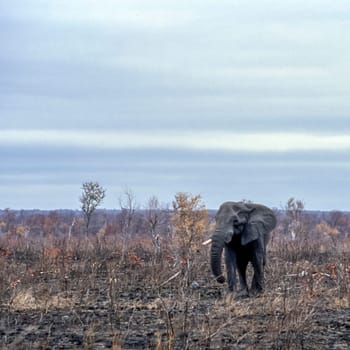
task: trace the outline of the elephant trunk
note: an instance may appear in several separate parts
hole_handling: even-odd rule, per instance
[[[223,283],[225,282],[225,278],[222,274],[221,263],[221,259],[222,253],[224,246],[224,240],[222,236],[222,232],[217,231],[213,234],[212,238],[211,253],[211,265],[212,271],[214,275],[219,283]]]

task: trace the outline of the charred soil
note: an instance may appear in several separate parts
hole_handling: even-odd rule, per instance
[[[296,262],[277,251],[270,251],[271,256],[266,275],[266,292],[259,297],[237,300],[226,291],[226,286],[217,285],[211,276],[208,264],[208,253],[205,247],[191,263],[176,260],[169,250],[156,258],[143,253],[121,259],[122,254],[109,246],[105,251],[90,245],[90,248],[62,249],[51,256],[39,251],[17,251],[2,257],[0,262],[1,270],[0,347],[6,349],[204,349],[348,349],[350,345],[350,278],[349,273],[350,261],[348,252],[328,256],[322,260],[300,260]]]

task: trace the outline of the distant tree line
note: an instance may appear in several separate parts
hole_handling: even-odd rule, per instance
[[[165,240],[177,240],[184,250],[184,255],[190,255],[188,248],[196,245],[201,239],[205,239],[210,236],[214,222],[215,211],[206,209],[201,196],[182,192],[176,193],[171,205],[161,204],[156,196],[152,196],[144,206],[138,205],[135,195],[131,189],[126,188],[118,199],[119,208],[114,210],[100,209],[107,191],[97,182],[85,182],[82,186],[82,192],[80,198],[81,210],[56,210],[52,211],[28,210],[12,210],[8,208],[0,211],[0,234],[28,238],[33,238],[51,236],[55,238],[67,238],[85,236],[96,236],[99,240],[108,237],[116,237],[125,245],[129,238],[137,236],[147,239],[151,242],[155,250],[160,249],[161,242]],[[339,237],[348,237],[350,230],[350,213],[338,211],[323,212],[319,211],[306,211],[304,202],[290,197],[283,208],[275,209],[278,220],[278,224],[273,236],[294,240],[320,236],[335,240]]]

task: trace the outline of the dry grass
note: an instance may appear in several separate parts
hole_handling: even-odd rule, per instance
[[[1,256],[0,287],[0,298],[2,317],[0,347],[39,348],[45,343],[49,349],[60,339],[70,336],[66,341],[72,347],[91,349],[103,346],[115,349],[147,348],[154,349],[230,349],[238,348],[251,349],[320,349],[320,342],[328,342],[328,348],[341,347],[347,340],[345,333],[348,326],[342,320],[341,315],[349,316],[350,294],[350,261],[349,242],[338,242],[337,247],[328,248],[320,242],[276,242],[270,247],[266,278],[266,291],[261,297],[237,300],[222,286],[216,284],[209,269],[208,247],[202,247],[186,262],[178,258],[176,246],[164,246],[158,256],[153,254],[152,245],[134,242],[128,249],[128,254],[124,254],[117,240],[77,240],[68,241],[16,243],[8,241],[0,242],[7,253]],[[328,318],[329,313],[334,314],[334,335],[329,333]],[[36,332],[29,331],[24,318],[30,316]],[[190,281],[196,281],[201,288],[197,289],[191,287]],[[57,329],[50,328],[56,322],[61,322]],[[44,324],[48,330],[44,333],[39,333]],[[18,334],[13,333],[13,327],[17,323]]]
[[[52,308],[57,309],[64,309],[71,308],[74,304],[76,300],[76,297],[67,297],[64,292],[59,293],[55,295],[50,295],[45,288],[43,291],[36,291],[32,288],[28,288],[30,289],[19,290],[15,292],[13,297],[10,301],[8,306],[16,310],[47,310]]]

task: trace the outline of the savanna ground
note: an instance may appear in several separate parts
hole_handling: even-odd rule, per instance
[[[175,244],[164,244],[156,251],[151,241],[143,240],[121,243],[110,237],[55,240],[49,237],[34,241],[17,238],[6,237],[1,240],[0,273],[0,348],[6,349],[240,349],[350,349],[350,265],[349,240],[345,239],[323,243],[306,239],[286,240],[273,240],[269,248],[269,259],[266,274],[266,291],[261,297],[236,300],[226,291],[226,285],[218,285],[212,276],[209,264],[209,246],[200,245],[187,260],[179,258],[178,249]]]

